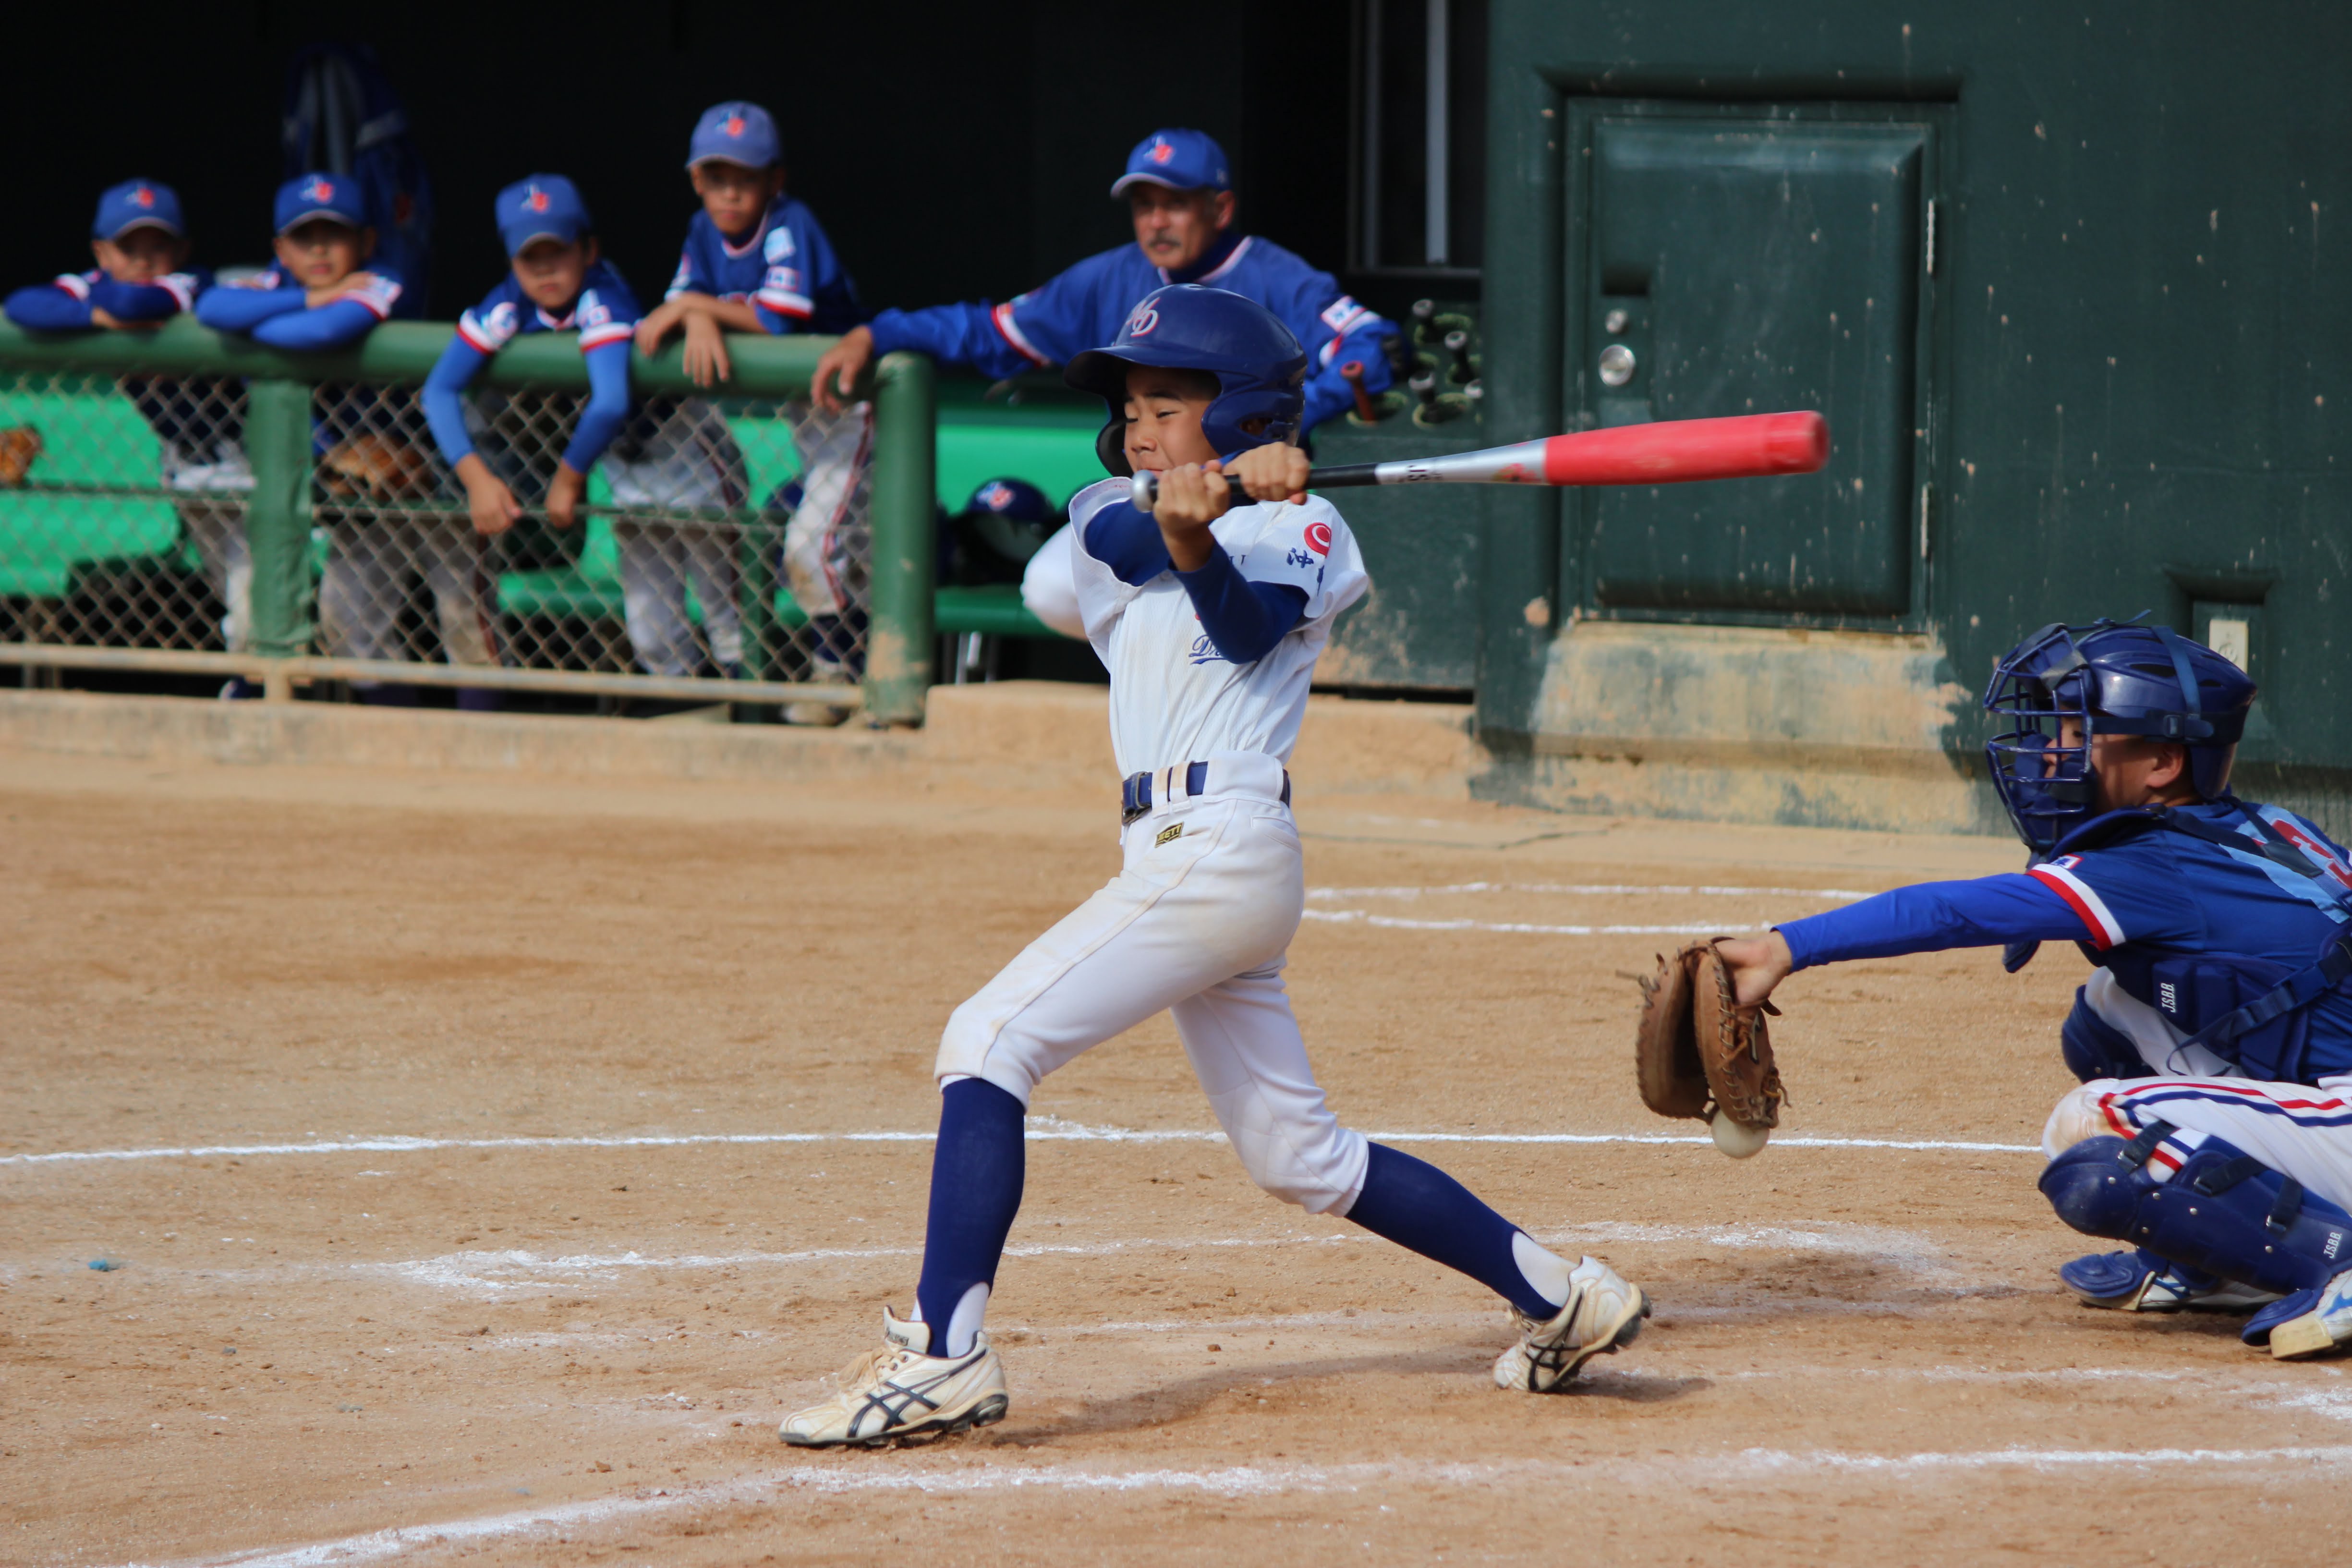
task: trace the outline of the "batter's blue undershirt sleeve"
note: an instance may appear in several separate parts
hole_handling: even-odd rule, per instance
[[[4,310],[9,321],[29,331],[69,331],[91,328],[91,304],[52,284],[42,284],[19,289],[8,296]]]
[[[584,473],[597,461],[625,423],[630,412],[628,370],[632,342],[625,338],[584,352],[592,392],[581,413],[572,440],[563,456],[562,461],[575,471]]]
[[[1176,576],[1191,599],[1202,629],[1222,656],[1238,666],[1253,663],[1273,648],[1301,620],[1307,601],[1305,591],[1294,585],[1253,582],[1244,577],[1225,550],[1213,544],[1202,568],[1192,572],[1177,571]]]
[[[1883,893],[1836,910],[1777,926],[1790,947],[1796,970],[1839,961],[2027,942],[2082,940],[2085,934],[2082,919],[2053,889],[2029,875],[2004,874],[1976,879],[1920,884]]]
[[[181,310],[180,297],[160,285],[126,283],[104,277],[91,285],[91,307],[104,310],[123,321],[151,321],[166,320]]]
[[[308,309],[306,290],[291,286],[274,289],[226,287],[211,289],[199,299],[194,313],[202,324],[220,331],[251,332],[265,321]]]
[[[1123,500],[1104,506],[1087,521],[1084,541],[1087,552],[1108,566],[1121,582],[1139,586],[1174,566],[1154,517]]]
[[[363,338],[380,320],[372,310],[357,300],[341,299],[317,308],[308,308],[273,317],[253,327],[251,334],[257,342],[293,352],[320,352],[341,347]]]
[[[425,382],[420,395],[427,421],[444,459],[451,468],[476,450],[466,427],[461,394],[490,358],[455,333]]]

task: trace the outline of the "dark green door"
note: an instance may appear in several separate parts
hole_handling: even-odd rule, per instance
[[[1921,308],[1934,125],[1917,121],[1803,121],[1768,110],[1587,104],[1582,219],[1571,235],[1570,405],[1600,425],[1811,408],[1827,415],[1833,447],[1826,471],[1801,478],[1592,491],[1586,500],[1587,603],[1599,611],[1744,620],[1897,619],[1913,612],[1926,430]]]

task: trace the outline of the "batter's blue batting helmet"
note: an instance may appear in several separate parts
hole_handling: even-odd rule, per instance
[[[2046,851],[2095,811],[2096,786],[2089,750],[2095,735],[2132,735],[2186,746],[2191,781],[2200,798],[2212,801],[2226,795],[2235,749],[2257,689],[2251,679],[2228,658],[2167,628],[2101,619],[2083,627],[2052,624],[2024,639],[2000,660],[1982,702],[1998,725],[1986,747],[1992,780],[2022,840],[2035,851]],[[2069,719],[2080,721],[2080,732],[2069,745],[2062,726]]]
[[[1167,285],[1139,301],[1111,345],[1076,354],[1064,370],[1066,384],[1105,398],[1110,419],[1097,439],[1097,452],[1108,471],[1123,477],[1132,472],[1123,452],[1124,411],[1129,367],[1139,364],[1202,371],[1214,374],[1222,391],[1203,414],[1202,430],[1213,450],[1225,459],[1251,447],[1288,440],[1297,429],[1304,407],[1305,352],[1288,328],[1266,308],[1237,293],[1198,285]],[[1255,433],[1240,427],[1250,419],[1265,421]]]

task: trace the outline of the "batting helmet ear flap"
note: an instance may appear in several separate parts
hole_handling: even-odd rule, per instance
[[[1122,478],[1131,477],[1133,470],[1124,452],[1125,418],[1116,413],[1098,433],[1095,442],[1098,458],[1110,475]]]

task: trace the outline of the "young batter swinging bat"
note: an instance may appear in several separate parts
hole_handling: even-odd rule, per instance
[[[1820,413],[1801,412],[1656,422],[1544,437],[1507,446],[1425,458],[1314,468],[1307,481],[1309,489],[1423,483],[1515,483],[1555,486],[1644,485],[1816,472],[1824,465],[1830,449],[1826,424]],[[1139,472],[1132,479],[1132,504],[1147,511],[1156,504],[1158,475]],[[1243,499],[1239,479],[1228,477],[1236,500]]]

